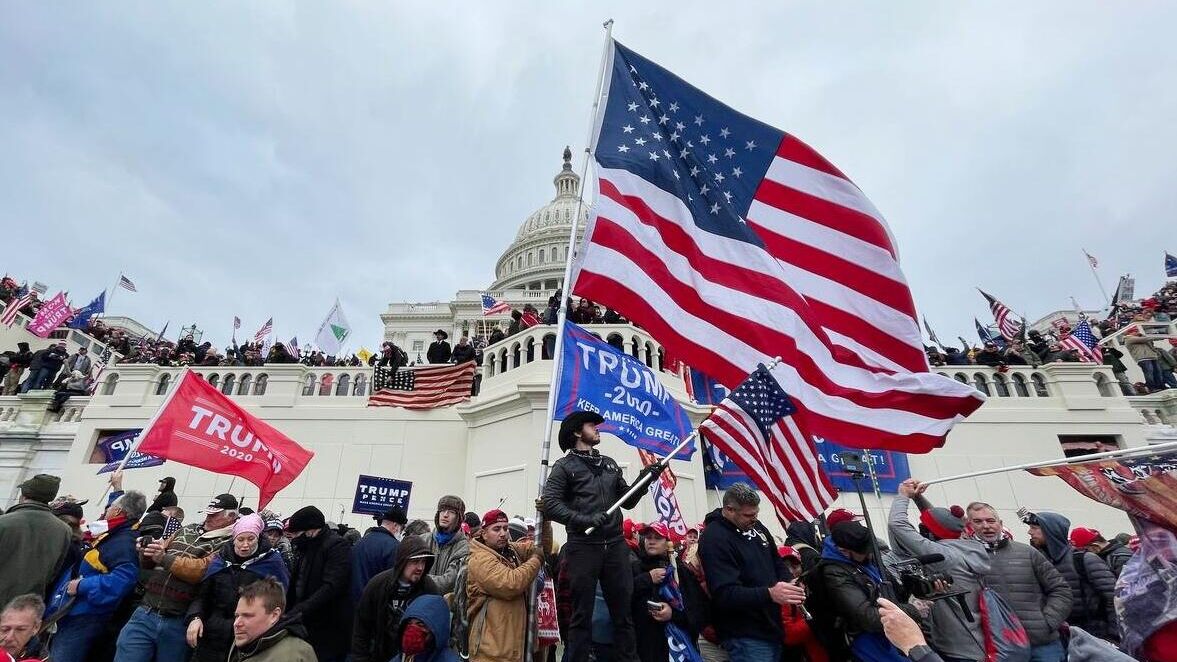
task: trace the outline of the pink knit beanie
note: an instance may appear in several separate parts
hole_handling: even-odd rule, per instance
[[[232,529],[232,536],[234,539],[239,535],[247,532],[255,534],[255,536],[260,536],[265,526],[263,519],[257,514],[253,513],[239,519],[234,525]]]

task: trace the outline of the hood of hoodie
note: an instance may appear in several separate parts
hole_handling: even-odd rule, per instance
[[[161,493],[170,492],[174,491],[176,481],[174,477],[166,477],[160,481],[161,485],[159,491]]]
[[[821,548],[821,544],[818,540],[814,528],[811,523],[805,522],[791,522],[786,528],[786,541],[796,541],[808,545],[816,550]]]
[[[411,602],[402,617],[398,629],[398,638],[410,618],[421,621],[433,636],[434,645],[430,652],[436,651],[439,647],[447,647],[450,637],[450,611],[448,605],[443,597],[436,595],[422,595]]]
[[[432,569],[435,559],[430,553],[430,545],[426,538],[419,536],[406,536],[399,544],[394,564],[395,576],[397,580],[402,576],[404,569],[411,557],[423,554],[430,554],[427,560],[424,575],[428,575]]]
[[[1061,562],[1071,549],[1068,535],[1070,528],[1070,520],[1060,514],[1048,512],[1037,512],[1036,516],[1046,541],[1046,556],[1055,564]]]

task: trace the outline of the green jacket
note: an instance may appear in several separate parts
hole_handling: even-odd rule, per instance
[[[66,558],[72,539],[71,528],[54,515],[46,504],[30,501],[13,506],[6,514],[0,516],[0,587],[0,605],[4,605],[13,598],[23,594],[32,593],[43,596],[58,574]]]
[[[275,626],[256,640],[240,648],[233,647],[229,656],[230,662],[242,662],[247,660],[251,662],[317,662],[317,657],[312,647],[299,635],[305,635],[305,630],[296,624],[279,621]]]

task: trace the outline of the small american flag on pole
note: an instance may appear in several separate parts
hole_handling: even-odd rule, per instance
[[[417,368],[403,368],[396,370],[376,367],[373,377],[373,392],[369,399],[368,406],[379,406],[400,407],[408,409],[429,409],[457,404],[470,398],[476,365],[473,360],[460,364],[431,365]]]
[[[1092,269],[1098,268],[1098,261],[1095,257],[1091,255],[1085,250],[1083,250],[1084,254],[1086,257]]]
[[[132,292],[137,292],[137,289],[134,283],[124,275],[120,274],[119,284],[117,286]]]
[[[1015,318],[1011,310],[1004,304],[986,292],[980,291],[990,305],[990,308],[1002,337],[1007,340],[1011,340],[1015,338],[1020,334],[1022,329],[1021,325]]]
[[[838,495],[819,465],[814,443],[803,434],[792,417],[797,409],[765,365],[761,365],[732,392],[699,427],[705,438],[732,460],[753,480],[774,506],[783,525],[791,521],[813,521]]]
[[[1082,318],[1074,327],[1069,334],[1060,339],[1059,343],[1064,348],[1076,351],[1084,362],[1102,363],[1102,353],[1098,347],[1098,340],[1094,335],[1087,320]]]
[[[233,330],[237,330],[241,328],[241,321],[239,317],[235,316],[234,315],[233,322]]]
[[[12,300],[0,315],[0,323],[9,328],[16,320],[20,310],[31,302],[36,299],[36,294],[30,291],[23,296]]]
[[[272,331],[273,325],[273,321],[271,317],[257,332],[254,339],[255,344],[262,344]]]
[[[480,294],[481,298],[482,312],[483,316],[487,316],[499,314],[511,311],[511,306],[505,302],[500,301],[485,292]]]

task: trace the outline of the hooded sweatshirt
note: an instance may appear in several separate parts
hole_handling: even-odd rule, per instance
[[[1041,550],[1068,583],[1072,592],[1072,609],[1066,620],[1069,624],[1077,626],[1097,636],[1119,640],[1119,629],[1114,603],[1115,576],[1105,562],[1095,554],[1075,549],[1069,541],[1070,520],[1060,514],[1049,512],[1038,512],[1036,516],[1045,540],[1045,549]]]
[[[793,547],[800,555],[803,572],[812,569],[821,559],[821,544],[818,539],[813,524],[808,522],[790,522],[786,528],[786,536],[785,543]]]
[[[178,498],[174,491],[175,483],[175,478],[171,477],[167,477],[161,480],[161,484],[159,492],[146,512],[160,512],[163,508],[170,507],[178,506]]]
[[[434,558],[425,539],[418,536],[408,536],[399,545],[394,567],[374,576],[364,589],[357,608],[352,634],[351,656],[355,662],[385,662],[400,652],[400,634],[397,627],[401,617],[418,597],[425,595],[440,595],[440,591],[429,574]],[[426,557],[426,567],[420,580],[416,584],[406,585],[400,579],[410,559]],[[447,620],[446,630],[447,640],[449,628]]]
[[[404,613],[394,633],[398,641],[398,649],[401,634],[410,620],[420,621],[432,635],[431,647],[426,651],[411,657],[412,662],[459,662],[459,656],[447,647],[450,636],[450,611],[443,597],[436,595],[423,595],[412,603]],[[399,653],[391,660],[395,662],[406,662],[405,656]]]
[[[875,603],[880,594],[882,575],[877,565],[872,563],[858,563],[849,558],[835,545],[831,536],[827,536],[822,551],[822,575],[826,583],[826,591],[831,607],[841,621],[846,632],[851,634],[850,650],[856,660],[863,662],[901,662],[908,659],[886,639]],[[909,611],[906,604],[900,604],[904,611]]]

